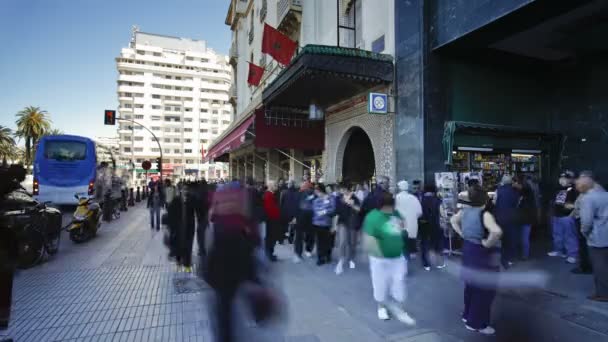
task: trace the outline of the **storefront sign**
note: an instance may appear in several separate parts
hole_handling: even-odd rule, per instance
[[[383,93],[369,93],[368,102],[368,113],[373,114],[388,114],[388,95]]]

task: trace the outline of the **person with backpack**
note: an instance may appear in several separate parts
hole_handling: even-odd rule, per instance
[[[490,319],[491,307],[496,295],[496,283],[491,283],[487,281],[482,283],[476,275],[482,273],[487,275],[500,270],[500,239],[503,233],[490,210],[486,207],[490,201],[486,192],[476,183],[468,188],[469,207],[465,207],[452,217],[451,222],[453,228],[464,240],[462,251],[462,263],[463,269],[462,276],[465,282],[464,297],[464,308],[462,319],[465,324],[466,329],[486,335],[495,335],[495,329],[490,326]]]
[[[317,241],[317,254],[318,258],[317,265],[319,266],[331,262],[332,234],[334,233],[332,225],[335,212],[335,201],[329,193],[328,195],[325,185],[320,183],[315,186],[315,193],[316,197],[313,202],[313,214],[312,221],[314,229],[316,233]]]

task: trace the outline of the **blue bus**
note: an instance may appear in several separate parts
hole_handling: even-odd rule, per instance
[[[97,162],[97,155],[94,141],[85,137],[69,135],[58,135],[56,136],[46,136],[40,139],[37,146],[34,162],[33,194],[36,199],[41,202],[49,201],[56,205],[78,204],[74,195],[92,195],[95,189]]]

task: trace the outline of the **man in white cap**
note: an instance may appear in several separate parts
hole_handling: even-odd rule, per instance
[[[418,220],[422,215],[422,209],[421,204],[417,197],[409,193],[409,185],[407,181],[403,180],[397,183],[399,193],[396,195],[395,208],[399,213],[405,222],[405,228],[408,234],[408,251],[415,251],[416,240],[418,235]]]

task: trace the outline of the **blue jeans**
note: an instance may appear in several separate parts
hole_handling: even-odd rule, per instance
[[[577,258],[578,256],[578,237],[576,231],[575,219],[567,215],[566,217],[552,217],[552,227],[553,243],[554,247],[553,250],[559,252],[565,252],[567,256]]]
[[[160,230],[160,206],[156,207],[157,206],[153,206],[149,208],[150,212],[150,221],[151,227],[152,229],[156,228],[156,230]]]
[[[531,226],[530,224],[526,224],[522,226],[521,231],[521,254],[522,258],[526,259],[529,258],[530,254],[530,240]]]

